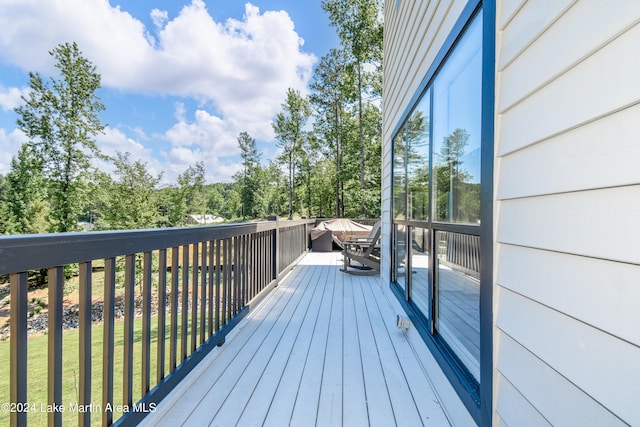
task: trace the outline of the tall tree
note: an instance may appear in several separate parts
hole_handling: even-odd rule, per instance
[[[282,106],[283,111],[277,114],[275,121],[272,124],[276,137],[279,141],[278,145],[283,151],[280,157],[280,161],[288,165],[289,185],[289,220],[293,215],[293,205],[295,173],[295,168],[303,154],[302,147],[304,142],[305,134],[303,129],[307,120],[311,114],[311,109],[308,100],[301,95],[299,91],[289,88],[287,92],[286,99]]]
[[[465,170],[460,171],[460,166],[463,162],[459,159],[464,156],[466,147],[468,143],[470,135],[466,129],[456,128],[452,133],[444,138],[438,154],[436,154],[438,168],[436,178],[439,181],[435,184],[438,189],[437,204],[438,219],[445,219],[452,221],[458,217],[459,205],[457,198],[459,183],[468,179],[469,175]],[[444,193],[444,189],[449,190]]]
[[[85,192],[85,184],[92,157],[100,154],[94,139],[104,128],[99,119],[99,113],[105,109],[95,92],[100,88],[100,76],[90,61],[83,57],[76,44],[66,43],[58,46],[48,53],[56,59],[56,66],[62,75],[59,79],[51,78],[51,85],[45,83],[38,73],[30,73],[29,94],[23,98],[25,104],[15,109],[19,117],[17,121],[18,126],[29,139],[29,143],[33,149],[43,160],[43,173],[47,180],[51,203],[52,231],[63,232],[74,230],[82,207],[81,200]]]
[[[314,123],[314,130],[325,143],[328,149],[327,156],[333,157],[335,170],[334,177],[335,213],[336,217],[344,216],[344,172],[342,167],[343,159],[343,120],[346,101],[344,82],[345,78],[346,57],[343,50],[332,49],[328,54],[323,57],[314,71],[313,80],[310,86],[312,91],[310,100],[316,111],[316,119]]]
[[[243,218],[249,217],[256,218],[263,216],[264,212],[263,203],[264,191],[262,179],[262,170],[260,164],[260,155],[257,150],[256,145],[256,141],[246,132],[241,132],[237,140],[240,150],[240,154],[243,161],[243,168],[241,180],[241,190],[242,214]]]
[[[337,29],[342,45],[348,56],[347,71],[353,76],[354,86],[353,96],[357,104],[358,126],[358,137],[360,152],[360,189],[364,192],[367,186],[366,179],[366,154],[368,147],[365,132],[365,99],[373,95],[378,95],[381,87],[379,83],[382,57],[382,41],[383,27],[381,17],[381,5],[379,0],[322,0],[322,8],[328,13],[331,23]],[[363,198],[361,209],[362,215],[366,214],[366,205]],[[372,68],[377,71],[373,72],[367,71]]]

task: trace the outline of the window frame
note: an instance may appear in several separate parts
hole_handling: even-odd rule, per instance
[[[435,246],[435,237],[439,230],[480,236],[480,361],[480,381],[476,380],[445,341],[439,337],[436,330],[437,308],[434,256],[430,252],[428,269],[430,312],[425,315],[411,300],[412,285],[411,274],[412,269],[410,252],[406,258],[406,276],[404,289],[395,283],[396,274],[395,263],[391,263],[391,289],[398,299],[460,398],[479,425],[491,425],[493,368],[493,306],[493,188],[495,85],[495,0],[469,0],[406,109],[392,133],[391,158],[395,158],[395,142],[398,135],[404,131],[404,142],[408,145],[407,122],[427,92],[430,97],[430,146],[433,142],[432,118],[434,111],[432,86],[438,74],[478,14],[482,14],[481,135],[480,210],[480,225],[475,225],[435,221],[433,209],[433,177],[429,176],[429,216],[427,220],[412,220],[408,211],[404,220],[394,219],[394,191],[392,187],[391,228],[395,229],[396,225],[404,225],[406,236],[411,236],[414,227],[428,229],[431,252]],[[405,161],[405,197],[408,198],[408,169]],[[430,172],[433,171],[433,147],[429,147]],[[392,259],[395,259],[394,232],[392,236]],[[394,179],[392,159],[392,184]],[[405,209],[409,208],[406,200]]]

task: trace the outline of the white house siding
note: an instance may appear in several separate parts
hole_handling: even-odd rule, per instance
[[[466,0],[449,1],[443,0],[385,0],[383,112],[382,193],[382,250],[385,255],[382,259],[381,272],[382,285],[388,286],[391,275],[391,201],[392,197],[391,160],[391,142],[402,115],[410,105],[433,61],[455,24],[466,4]],[[426,370],[430,376],[441,403],[453,425],[458,426],[474,425],[473,421],[434,359],[422,360]],[[422,340],[412,327],[407,335],[410,340]]]
[[[494,375],[494,425],[640,425],[640,50],[640,3],[636,0],[605,2],[601,0],[497,0],[495,179],[495,202]]]

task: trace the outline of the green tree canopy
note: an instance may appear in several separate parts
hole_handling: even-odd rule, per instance
[[[282,111],[278,113],[275,120],[272,124],[279,146],[283,151],[280,157],[280,161],[288,166],[289,174],[289,218],[291,219],[293,215],[293,207],[294,185],[296,173],[295,169],[304,155],[302,148],[305,136],[304,127],[311,114],[311,109],[308,100],[301,95],[299,91],[289,88],[287,92],[286,99],[282,106]]]
[[[155,177],[148,172],[146,164],[140,161],[131,162],[129,153],[117,153],[114,163],[116,167],[114,174],[118,179],[113,181],[105,175],[102,186],[107,189],[105,209],[102,215],[108,229],[129,229],[152,228],[160,226],[164,219],[160,216],[159,201],[159,193],[156,188],[163,174]]]
[[[94,139],[105,127],[101,123],[98,114],[105,109],[95,92],[100,88],[100,76],[90,61],[83,57],[76,43],[67,43],[58,46],[48,53],[56,60],[55,66],[61,73],[61,78],[51,78],[51,84],[46,84],[38,73],[30,73],[29,94],[23,97],[24,105],[14,109],[19,117],[17,121],[18,126],[29,139],[29,143],[32,149],[42,160],[42,170],[50,194],[52,231],[63,232],[74,230],[82,207],[82,199],[86,193],[86,182],[91,158],[100,154]]]
[[[27,234],[46,233],[49,228],[48,216],[49,206],[47,199],[45,180],[42,174],[43,163],[29,144],[23,144],[17,156],[11,160],[11,170],[6,178],[6,188],[3,195],[5,209],[3,216],[2,233],[11,234]]]

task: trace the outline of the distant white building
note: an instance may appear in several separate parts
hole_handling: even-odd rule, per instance
[[[96,228],[95,224],[89,222],[81,221],[82,222],[78,222],[77,225],[82,228],[83,231],[92,231],[96,229]]]
[[[220,223],[225,222],[223,218],[209,214],[191,214],[193,215],[188,215],[187,224],[207,225],[210,224]]]
[[[634,0],[607,2],[584,0],[451,0],[447,1],[385,0],[384,41],[383,186],[382,281],[391,287],[416,327],[409,329],[409,339],[425,341],[434,358],[423,361],[453,425],[539,426],[548,425],[592,426],[640,425],[640,41],[640,1]]]

